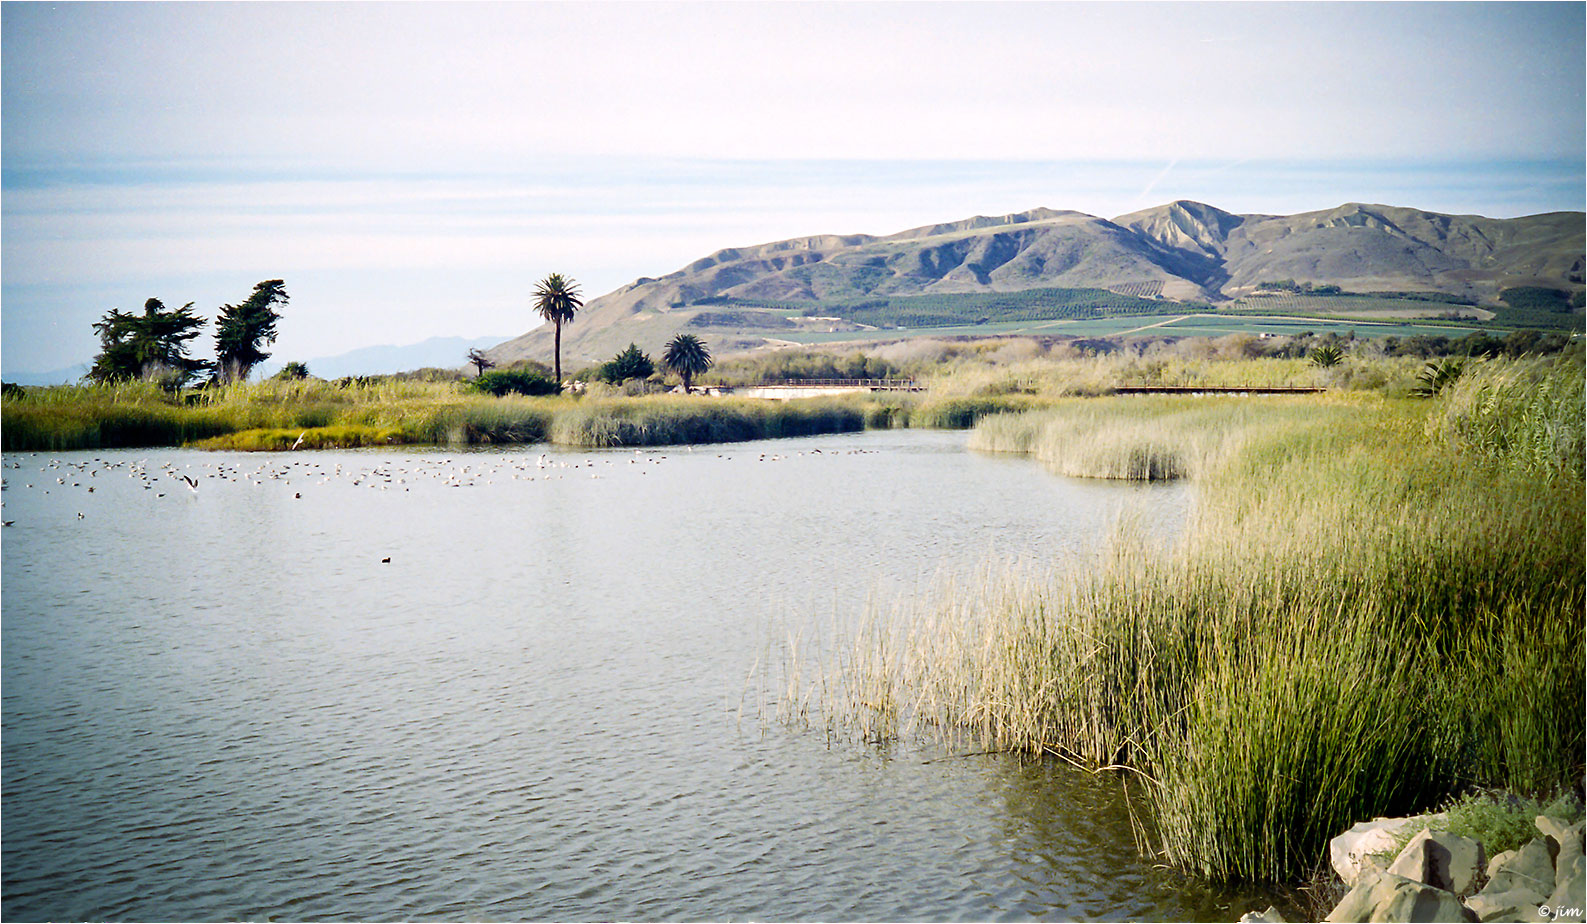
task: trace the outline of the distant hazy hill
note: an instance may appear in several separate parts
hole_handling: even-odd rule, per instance
[[[312,375],[327,379],[353,375],[374,375],[410,371],[426,367],[457,368],[466,365],[466,353],[473,348],[483,349],[502,342],[502,337],[435,337],[418,343],[400,346],[385,345],[362,348],[331,356],[303,359]],[[92,364],[92,360],[76,365],[46,372],[4,373],[4,381],[38,386],[74,383],[84,376]],[[254,370],[252,378],[259,379],[275,374],[293,357],[278,354]]]
[[[805,304],[817,315],[826,306],[883,298],[1086,288],[1215,303],[1250,292],[1258,282],[1284,280],[1341,287],[1354,292],[1393,291],[1441,292],[1490,304],[1504,287],[1533,285],[1580,289],[1583,265],[1584,215],[1576,211],[1509,219],[1447,215],[1397,207],[1358,204],[1289,216],[1235,215],[1201,203],[1181,201],[1107,220],[1072,211],[1037,210],[999,217],[977,217],[888,235],[825,235],[722,250],[660,278],[644,278],[591,301],[564,332],[564,358],[574,366],[608,357],[631,340],[652,351],[679,329],[711,327],[701,313],[720,318],[717,306],[793,309]],[[550,357],[550,330],[536,329],[489,351],[499,361]],[[776,328],[784,317],[755,320],[741,312],[737,319]]]
[[[6,382],[29,386],[45,386],[75,383],[85,375],[93,363],[85,362],[57,369],[41,372],[26,372],[12,373],[6,370],[1,377]]]
[[[367,347],[332,356],[303,360],[312,375],[327,379],[353,375],[371,375],[410,371],[426,367],[455,368],[465,365],[467,351],[473,348],[483,349],[502,341],[499,337],[464,338],[460,337],[436,337],[414,344],[400,346],[386,345]],[[255,378],[273,375],[289,358],[278,354],[256,371]]]

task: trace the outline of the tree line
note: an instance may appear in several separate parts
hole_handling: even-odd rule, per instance
[[[552,378],[548,381],[534,369],[493,370],[496,364],[482,350],[470,349],[466,361],[476,367],[475,388],[499,395],[511,392],[530,395],[559,393],[563,381],[560,354],[562,326],[573,321],[578,311],[584,307],[578,283],[558,272],[553,272],[536,285],[533,304],[536,313],[553,326],[554,344]],[[694,335],[681,333],[674,336],[664,347],[662,362],[665,368],[679,375],[687,392],[692,391],[692,380],[709,369],[714,361],[706,345]],[[635,378],[648,378],[655,373],[655,362],[633,343],[596,369],[595,377],[614,386]]]
[[[208,320],[193,311],[193,301],[171,310],[157,297],[146,300],[142,315],[113,308],[93,326],[102,347],[87,375],[93,381],[101,384],[137,379],[156,380],[175,390],[208,373],[212,382],[245,381],[252,369],[271,355],[261,348],[276,341],[279,309],[290,301],[282,279],[261,281],[243,303],[222,305],[216,323],[214,360],[190,356],[191,341],[200,335]]]
[[[215,358],[211,360],[191,355],[192,342],[209,322],[193,310],[193,301],[172,310],[156,297],[146,300],[142,314],[112,309],[92,325],[102,346],[87,375],[90,380],[102,384],[139,379],[158,381],[174,391],[207,374],[211,383],[227,383],[246,380],[253,369],[271,355],[262,348],[276,341],[280,309],[290,302],[282,279],[258,282],[246,301],[221,306],[215,325]],[[490,373],[495,364],[479,349],[470,350],[466,360],[477,368],[476,385],[494,393],[552,394],[561,391],[561,330],[584,305],[577,283],[560,273],[551,273],[535,287],[533,307],[554,329],[554,367],[548,381],[528,381],[546,377],[519,370]],[[661,363],[681,377],[688,392],[694,378],[708,370],[714,361],[704,343],[692,334],[677,334],[665,347]],[[655,374],[653,360],[632,344],[599,369],[599,377],[615,384]],[[291,363],[282,371],[290,377],[305,377],[308,371],[301,363]]]

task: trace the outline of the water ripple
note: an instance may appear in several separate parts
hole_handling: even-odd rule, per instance
[[[944,567],[966,571],[996,552],[1063,555],[1089,546],[1121,503],[1141,497],[1183,514],[1184,495],[1062,481],[1025,462],[964,453],[961,434],[901,433],[815,438],[697,453],[359,452],[277,456],[142,451],[8,456],[4,569],[2,664],[3,916],[8,919],[908,920],[1203,917],[1227,912],[1227,899],[1186,888],[1136,857],[1117,785],[1059,768],[987,756],[926,764],[918,754],[829,747],[820,735],[741,733],[729,707],[773,621],[857,608],[879,586],[905,592]],[[19,488],[16,474],[56,466],[114,468],[92,496]],[[143,490],[169,466],[200,481],[198,493]]]

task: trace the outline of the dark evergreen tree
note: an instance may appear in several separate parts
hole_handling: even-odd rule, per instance
[[[632,378],[646,378],[653,374],[655,370],[651,357],[639,350],[636,344],[631,342],[627,348],[615,355],[613,359],[602,365],[599,371],[600,379],[610,384],[620,384]]]
[[[188,357],[187,350],[190,341],[199,334],[207,320],[193,313],[191,302],[178,309],[167,309],[158,298],[150,298],[145,304],[142,315],[113,309],[92,326],[99,335],[102,348],[88,374],[93,381],[103,383],[141,378],[159,379],[172,387],[180,387],[192,377],[210,366],[208,362]]]
[[[280,316],[277,306],[285,306],[289,299],[282,280],[267,280],[257,284],[249,298],[240,305],[222,305],[216,333],[218,369],[221,376],[229,381],[245,380],[253,367],[271,355],[261,350],[262,345],[273,343],[277,335],[276,324]]]

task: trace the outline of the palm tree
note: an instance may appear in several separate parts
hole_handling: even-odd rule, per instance
[[[693,377],[704,373],[712,365],[712,357],[704,344],[694,335],[680,333],[667,343],[663,356],[663,363],[670,370],[679,374],[682,378],[686,393],[690,392]]]
[[[556,382],[561,383],[560,350],[561,328],[564,323],[571,322],[577,310],[583,307],[577,284],[555,271],[539,283],[535,290],[535,310],[544,319],[554,325],[554,374]]]
[[[1411,393],[1419,397],[1434,397],[1460,377],[1463,371],[1463,361],[1453,357],[1446,357],[1442,361],[1432,360],[1427,361],[1422,369],[1415,375],[1418,382]]]
[[[1314,348],[1310,353],[1309,357],[1312,365],[1322,368],[1329,368],[1337,365],[1343,360],[1343,353],[1337,346],[1325,345]]]

